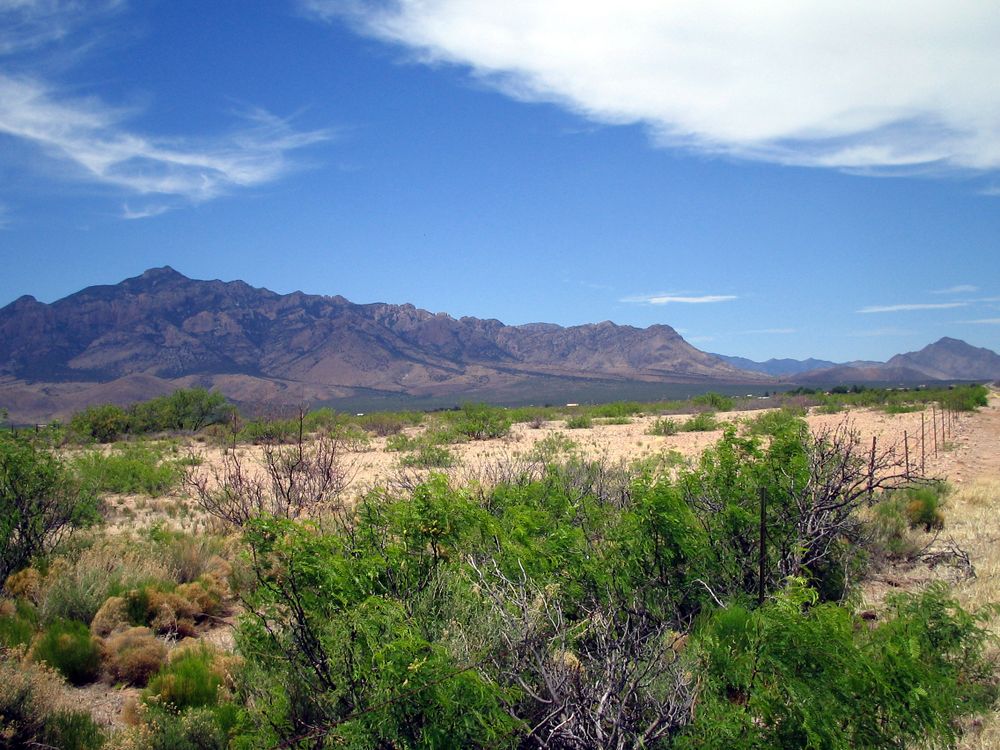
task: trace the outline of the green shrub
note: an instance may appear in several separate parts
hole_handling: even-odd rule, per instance
[[[503,437],[508,434],[512,423],[510,417],[505,410],[482,403],[476,404],[465,404],[454,418],[454,429],[459,433],[473,440],[479,440]]]
[[[923,405],[915,404],[911,404],[889,403],[882,407],[882,410],[887,414],[899,414],[917,412],[923,410]]]
[[[691,432],[712,431],[719,428],[714,412],[700,412],[681,424],[680,430],[686,432]]]
[[[566,420],[565,425],[567,429],[588,429],[592,427],[593,423],[591,417],[586,414],[578,414],[580,415],[575,415]]]
[[[944,528],[944,517],[940,510],[946,487],[940,484],[935,485],[909,488],[903,493],[906,503],[905,512],[911,528],[922,526],[926,532]]]
[[[99,520],[96,500],[93,494],[82,489],[59,459],[49,451],[38,447],[25,438],[0,435],[0,580],[5,580],[10,573],[28,567],[35,556],[48,550],[62,534],[72,528],[89,525]]]
[[[693,723],[682,731],[675,746],[680,750],[696,748],[746,750],[753,748],[862,748],[882,750],[914,746],[953,746],[956,718],[987,708],[997,693],[983,652],[988,635],[977,620],[948,598],[944,586],[934,585],[925,594],[896,598],[887,619],[872,631],[854,618],[846,608],[829,603],[816,605],[815,593],[794,584],[766,606],[751,612],[736,605],[716,612],[696,632],[695,645],[705,669]]]
[[[455,464],[456,459],[448,449],[442,446],[425,444],[419,446],[415,452],[401,458],[400,462],[402,466],[413,468],[446,468]]]
[[[9,649],[30,644],[36,630],[38,619],[37,613],[30,603],[22,599],[17,601],[7,600],[0,600],[0,647]]]
[[[78,553],[73,560],[61,557],[53,559],[44,583],[39,609],[42,621],[48,623],[61,619],[71,619],[90,624],[109,597],[123,594],[133,589],[140,589],[154,582],[168,582],[173,575],[159,551],[148,545],[139,544],[136,539],[123,534],[98,540]]]
[[[640,413],[644,410],[643,403],[625,401],[598,405],[590,408],[589,412],[592,417],[602,418],[617,419],[627,418]]]
[[[47,718],[41,744],[44,747],[51,747],[63,750],[96,750],[104,745],[105,737],[103,731],[88,712],[80,711],[61,710],[53,713]]]
[[[678,422],[674,419],[667,417],[662,417],[654,420],[648,429],[646,434],[657,436],[669,436],[677,434],[680,428]]]
[[[389,435],[386,442],[386,450],[393,452],[400,452],[416,450],[421,444],[420,439],[406,435],[402,433]]]
[[[753,435],[776,435],[792,426],[796,429],[806,430],[806,425],[800,419],[805,416],[805,408],[783,407],[779,409],[766,411],[749,420],[746,429],[747,433]]]
[[[871,519],[868,524],[870,545],[874,552],[884,557],[907,560],[912,558],[919,552],[923,545],[910,533],[911,525],[907,516],[907,500],[904,493],[895,492],[888,494],[872,508]]]
[[[73,415],[69,424],[70,431],[79,439],[85,441],[95,441],[101,443],[111,443],[129,430],[129,417],[125,410],[118,406],[110,404],[98,406],[93,406]]]
[[[183,477],[184,471],[177,461],[166,459],[163,450],[140,444],[116,445],[108,454],[97,451],[87,452],[73,460],[72,465],[80,477],[81,484],[92,492],[140,493],[155,497],[163,494],[177,485]]]
[[[709,407],[713,410],[718,411],[730,411],[734,408],[735,402],[733,398],[714,392],[708,392],[708,393],[693,397],[690,401],[694,404]]]
[[[175,713],[191,708],[212,707],[218,704],[221,690],[224,684],[224,676],[217,662],[217,654],[208,647],[199,645],[187,648],[175,656],[150,680],[147,688],[143,693],[143,700],[147,702],[154,701]]]
[[[61,673],[73,685],[82,685],[95,681],[99,675],[101,660],[101,654],[99,642],[91,633],[87,626],[80,622],[65,620],[58,620],[45,629],[35,641],[31,653],[32,659],[39,662],[44,662]]]
[[[626,425],[632,423],[632,419],[627,416],[614,416],[601,419],[601,424],[610,425]]]

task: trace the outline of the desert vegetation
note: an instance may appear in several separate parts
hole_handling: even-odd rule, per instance
[[[989,402],[985,387],[933,390],[802,393],[746,400],[709,393],[689,401],[505,409],[477,403],[447,412],[344,415],[322,408],[268,420],[243,416],[213,394],[175,395],[120,410],[88,409],[67,425],[0,434],[0,579],[0,744],[75,748],[434,747],[533,748],[900,748],[968,744],[990,727],[998,688],[995,601],[968,593],[984,551],[952,531],[963,528],[953,509],[988,508],[997,496],[973,497],[922,466],[915,443],[863,434],[848,417],[862,407],[912,426],[933,403],[935,431],[944,408],[940,452],[956,451],[955,425]],[[594,434],[627,431],[636,444],[616,458],[587,450]],[[113,720],[98,720],[84,697],[99,689],[122,699]],[[162,503],[147,525],[123,522],[120,507]],[[360,484],[360,458],[382,456],[384,473]],[[175,522],[174,507],[197,519],[197,528]]]

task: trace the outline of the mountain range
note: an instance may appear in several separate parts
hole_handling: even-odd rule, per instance
[[[921,351],[856,368],[819,360],[772,360],[766,363],[707,354],[690,345],[670,326],[631,327],[607,322],[567,327],[544,323],[510,326],[497,320],[432,313],[407,304],[355,304],[340,296],[281,294],[239,282],[193,280],[165,266],[115,284],[90,287],[48,305],[25,295],[0,310],[0,404],[16,421],[38,421],[65,415],[90,403],[135,401],[191,386],[216,388],[240,403],[317,403],[369,398],[523,401],[598,391],[613,398],[624,384],[654,388],[668,384],[704,390],[738,383],[761,386],[792,377],[803,382],[889,380],[1000,378],[1000,356],[953,339],[944,339]]]

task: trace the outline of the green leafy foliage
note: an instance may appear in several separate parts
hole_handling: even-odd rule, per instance
[[[460,411],[455,413],[453,424],[455,431],[473,440],[479,440],[502,437],[508,434],[512,421],[506,410],[481,403],[475,404],[465,404]]]
[[[185,471],[178,460],[167,458],[162,448],[140,443],[128,443],[114,446],[109,452],[88,451],[74,458],[70,466],[78,473],[83,487],[92,492],[139,493],[155,497],[164,494],[180,483]]]
[[[715,413],[706,411],[698,413],[680,425],[680,430],[686,432],[695,432],[712,431],[718,429],[719,425],[716,420]]]
[[[101,659],[100,645],[86,626],[79,622],[66,620],[57,620],[44,630],[34,643],[31,652],[34,661],[44,662],[61,673],[68,681],[75,685],[82,685],[96,680],[99,674]]]
[[[29,645],[35,633],[38,621],[38,616],[34,607],[27,601],[20,599],[16,601],[6,600],[0,601],[0,647],[11,649],[21,646]]]
[[[189,647],[178,656],[172,659],[149,680],[148,686],[143,693],[143,701],[154,702],[177,714],[189,708],[212,707],[218,705],[224,677],[216,663],[218,655],[208,647]]]
[[[51,452],[34,444],[25,438],[2,435],[0,439],[0,581],[11,573],[26,567],[34,556],[49,549],[70,530],[93,523],[98,519],[97,502],[93,495],[82,490],[58,458]]]
[[[80,440],[104,443],[112,442],[124,435],[142,435],[155,432],[174,431],[197,431],[208,425],[224,421],[232,415],[233,409],[221,393],[208,391],[202,388],[179,389],[168,395],[133,404],[127,408],[111,404],[91,406],[73,415],[69,424],[70,431]]]
[[[995,696],[983,647],[988,637],[980,623],[947,597],[945,588],[937,584],[921,595],[897,598],[888,619],[873,630],[856,621],[847,609],[833,604],[816,604],[816,593],[795,581],[771,603],[754,611],[735,606],[717,611],[696,630],[695,639],[705,681],[694,723],[683,731],[677,748],[805,748],[897,748],[920,742],[953,743],[956,718],[960,714],[985,708]]]
[[[692,403],[703,406],[706,406],[715,411],[730,411],[734,408],[735,402],[733,398],[714,392],[708,392],[708,393],[696,396],[691,399]]]
[[[593,425],[593,419],[587,414],[578,414],[580,415],[575,415],[566,420],[565,425],[567,429],[590,429]]]
[[[906,488],[903,493],[906,504],[906,515],[911,528],[922,527],[928,532],[944,527],[944,517],[940,509],[947,489],[945,485],[938,483],[933,485]]]
[[[678,433],[680,429],[678,422],[674,419],[667,417],[663,417],[655,419],[648,429],[647,434],[664,437],[674,435]]]
[[[413,453],[405,456],[399,461],[402,466],[414,468],[446,468],[455,464],[456,460],[454,456],[446,447],[437,445],[420,444]]]

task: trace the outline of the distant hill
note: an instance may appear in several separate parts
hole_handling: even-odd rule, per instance
[[[759,362],[741,357],[717,354],[713,355],[742,370],[760,373],[776,377],[784,377],[814,370],[836,367],[838,363],[825,360],[810,358],[804,360],[788,359],[777,359],[773,358],[763,362]]]
[[[921,371],[926,377],[938,379],[1000,379],[1000,355],[986,348],[974,347],[963,341],[953,338],[945,337],[919,351],[896,355],[886,363],[886,367],[906,367]]]
[[[127,402],[154,396],[180,386],[200,385],[217,388],[239,402],[316,402],[367,394],[486,398],[540,379],[557,392],[559,383],[602,381],[698,383],[768,382],[765,376],[743,371],[689,345],[673,328],[659,324],[643,329],[606,322],[569,327],[546,324],[509,326],[497,320],[435,314],[407,304],[355,304],[342,297],[295,293],[284,295],[241,282],[193,280],[166,266],[116,284],[90,287],[48,305],[26,295],[0,310],[0,402],[16,419],[35,420],[63,414],[95,401]]]
[[[988,349],[976,347],[957,339],[945,337],[918,351],[895,355],[885,363],[863,362],[801,373],[794,377],[795,382],[823,384],[838,383],[892,382],[903,384],[912,384],[936,380],[1000,380],[1000,356]]]

